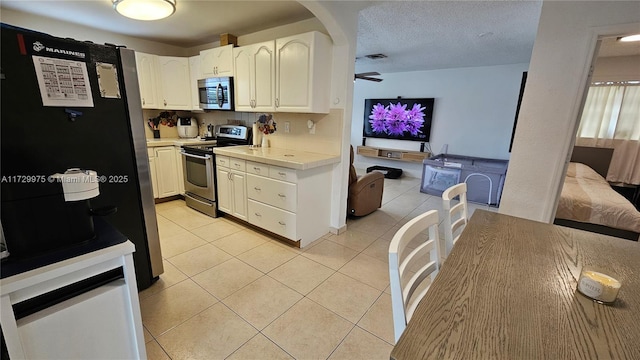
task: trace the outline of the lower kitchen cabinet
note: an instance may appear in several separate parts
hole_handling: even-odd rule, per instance
[[[181,146],[174,146],[175,153],[176,165],[177,168],[176,179],[178,186],[178,192],[181,196],[185,194],[184,172],[184,168],[183,161],[184,163],[184,158],[181,153]]]
[[[221,211],[243,220],[247,220],[247,207],[246,184],[245,160],[238,159],[221,156],[216,156],[216,168],[218,200],[218,209]]]
[[[155,154],[151,157],[149,157],[149,168],[152,186],[153,192],[153,196],[154,198],[158,198],[158,188],[156,171],[155,160]]]
[[[218,175],[218,205],[220,210],[243,219],[254,225],[298,243],[303,247],[326,234],[329,230],[331,191],[331,166],[323,166],[305,170],[298,170],[252,161],[248,161],[217,155]],[[241,217],[233,206],[246,206],[246,213]],[[246,185],[246,191],[239,188],[241,183]],[[238,162],[242,162],[244,166],[233,166]],[[230,184],[233,180],[237,183]]]
[[[163,146],[149,149],[149,159],[150,169],[154,198],[163,198],[185,193],[184,186],[182,161],[182,156],[180,153],[180,147],[172,146]]]

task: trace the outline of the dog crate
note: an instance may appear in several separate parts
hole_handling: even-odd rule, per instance
[[[423,161],[423,168],[421,192],[432,195],[441,196],[444,190],[453,185],[464,182],[467,184],[467,201],[472,202],[498,206],[500,201],[508,164],[508,160],[490,159],[448,154],[440,154]]]

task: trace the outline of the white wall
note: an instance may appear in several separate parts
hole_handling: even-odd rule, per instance
[[[551,222],[554,216],[570,150],[575,140],[576,125],[583,105],[583,97],[587,85],[588,69],[593,56],[598,35],[613,35],[613,31],[640,32],[640,4],[636,1],[547,1],[543,3],[538,31],[534,45],[527,81],[518,121],[511,158],[501,201],[500,212],[516,216],[544,222]]]
[[[22,12],[3,8],[1,16],[4,23],[32,30],[43,32],[53,36],[68,38],[73,38],[80,41],[91,41],[98,44],[110,43],[118,45],[123,45],[129,48],[137,51],[166,56],[184,56],[185,52],[184,48],[146,40],[104,31],[84,26],[56,20]]]
[[[353,111],[351,131],[351,143],[355,146],[362,144],[362,130],[364,118],[364,100],[368,98],[395,98],[399,96],[407,98],[435,98],[430,144],[432,153],[439,154],[444,144],[448,144],[448,153],[471,156],[502,159],[509,159],[509,148],[521,82],[522,73],[527,70],[528,64],[508,65],[382,74],[383,81],[379,83],[361,80],[356,80],[354,88]],[[365,168],[374,164],[402,168],[405,174],[414,177],[421,177],[422,165],[420,164],[356,156],[355,165],[359,168]],[[372,146],[419,151],[421,142],[368,138],[366,144]]]
[[[597,59],[592,78],[592,81],[617,81],[640,80],[640,56],[618,56],[614,57],[602,57]]]

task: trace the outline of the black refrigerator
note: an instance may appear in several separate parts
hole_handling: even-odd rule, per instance
[[[1,23],[1,115],[0,192],[2,204],[1,225],[9,255],[3,262],[36,257],[92,240],[86,234],[78,231],[97,214],[88,215],[85,208],[98,209],[118,208],[115,213],[104,214],[104,220],[135,244],[134,260],[138,287],[141,291],[150,286],[163,271],[157,223],[153,197],[134,51],[113,45],[103,45],[57,37]],[[53,179],[52,175],[74,168],[96,171],[99,185],[99,195],[85,201],[65,202],[61,184]]]

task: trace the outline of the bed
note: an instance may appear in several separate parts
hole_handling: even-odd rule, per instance
[[[638,241],[640,234],[640,212],[627,199],[611,188],[605,178],[612,151],[611,149],[576,147],[567,171],[556,214],[555,224],[561,225]]]

